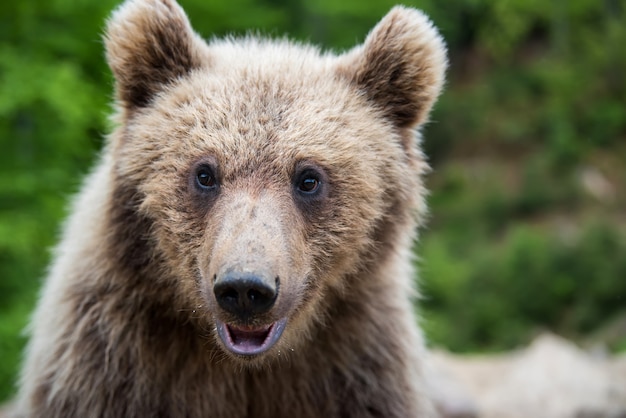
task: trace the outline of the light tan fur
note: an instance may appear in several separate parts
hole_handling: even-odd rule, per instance
[[[21,378],[14,417],[403,417],[429,417],[433,414],[423,379],[423,342],[413,314],[413,275],[411,249],[416,227],[425,213],[422,175],[427,169],[415,129],[424,123],[443,83],[446,61],[444,44],[428,19],[416,10],[396,6],[372,31],[363,45],[342,55],[325,54],[310,46],[254,38],[217,40],[207,44],[192,32],[183,10],[172,0],[128,0],[113,14],[106,32],[107,59],[116,78],[117,124],[94,172],[87,178],[64,231],[31,326],[31,337]],[[272,311],[251,321],[252,325],[288,318],[283,337],[268,352],[247,359],[229,353],[216,335],[216,320],[235,321],[217,307],[211,288],[224,272],[233,268],[266,272],[280,279],[280,292]],[[314,199],[298,197],[293,180],[304,163],[322,172],[323,193]],[[193,185],[194,168],[201,162],[216,168],[220,192],[202,196]]]

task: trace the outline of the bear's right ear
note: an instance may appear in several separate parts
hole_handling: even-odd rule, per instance
[[[187,74],[192,70],[201,66],[207,55],[206,51],[207,45],[193,31],[186,15],[180,6],[173,0],[127,0],[112,15],[108,22],[105,38],[107,60],[116,80],[116,90],[117,98],[125,108],[131,109],[148,105],[156,93],[163,89],[165,85]]]
[[[443,86],[447,64],[446,48],[443,40],[428,18],[421,11],[397,5],[374,27],[363,44],[341,57],[338,64],[338,74],[349,81],[395,125],[401,128],[417,126],[425,122],[431,109]]]

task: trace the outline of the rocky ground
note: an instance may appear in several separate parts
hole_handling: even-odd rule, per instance
[[[495,356],[458,356],[439,350],[432,351],[433,388],[443,417],[449,418],[626,418],[626,355],[612,357],[601,351],[589,352],[582,350],[572,343],[553,335],[541,335],[527,348],[517,352]]]

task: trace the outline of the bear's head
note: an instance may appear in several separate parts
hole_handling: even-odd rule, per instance
[[[332,307],[362,296],[354,289],[365,286],[358,281],[371,280],[384,256],[410,248],[415,221],[424,210],[421,174],[427,169],[415,130],[424,123],[442,87],[446,63],[444,43],[428,19],[416,10],[395,6],[371,32],[362,46],[337,56],[285,41],[272,41],[252,37],[205,42],[193,32],[185,14],[173,0],[129,0],[112,15],[106,33],[107,59],[116,79],[117,125],[108,145],[112,161],[113,190],[112,249],[120,262],[155,287],[173,289],[171,303],[175,311],[201,326],[231,357],[251,364],[276,352],[293,349],[322,325],[332,326]]]

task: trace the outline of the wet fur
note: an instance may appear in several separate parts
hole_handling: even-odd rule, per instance
[[[396,7],[376,26],[363,45],[342,55],[323,54],[313,47],[254,38],[217,40],[207,44],[194,34],[184,13],[173,0],[129,0],[113,13],[106,32],[107,59],[116,79],[117,123],[98,164],[75,201],[32,322],[30,339],[13,416],[18,417],[374,417],[431,417],[432,411],[423,380],[423,342],[413,314],[413,275],[411,251],[415,228],[425,214],[422,175],[427,168],[414,130],[424,123],[442,85],[446,62],[444,44],[428,19],[415,10]],[[275,348],[257,359],[249,360],[227,354],[215,335],[215,318],[221,315],[211,302],[210,285],[222,267],[239,263],[265,267],[281,277],[281,295],[276,307],[289,316],[287,330]],[[302,161],[318,164],[327,176],[326,195],[315,202],[298,203],[292,191],[294,171]],[[207,160],[220,168],[220,195],[199,195],[189,184],[194,165]]]

